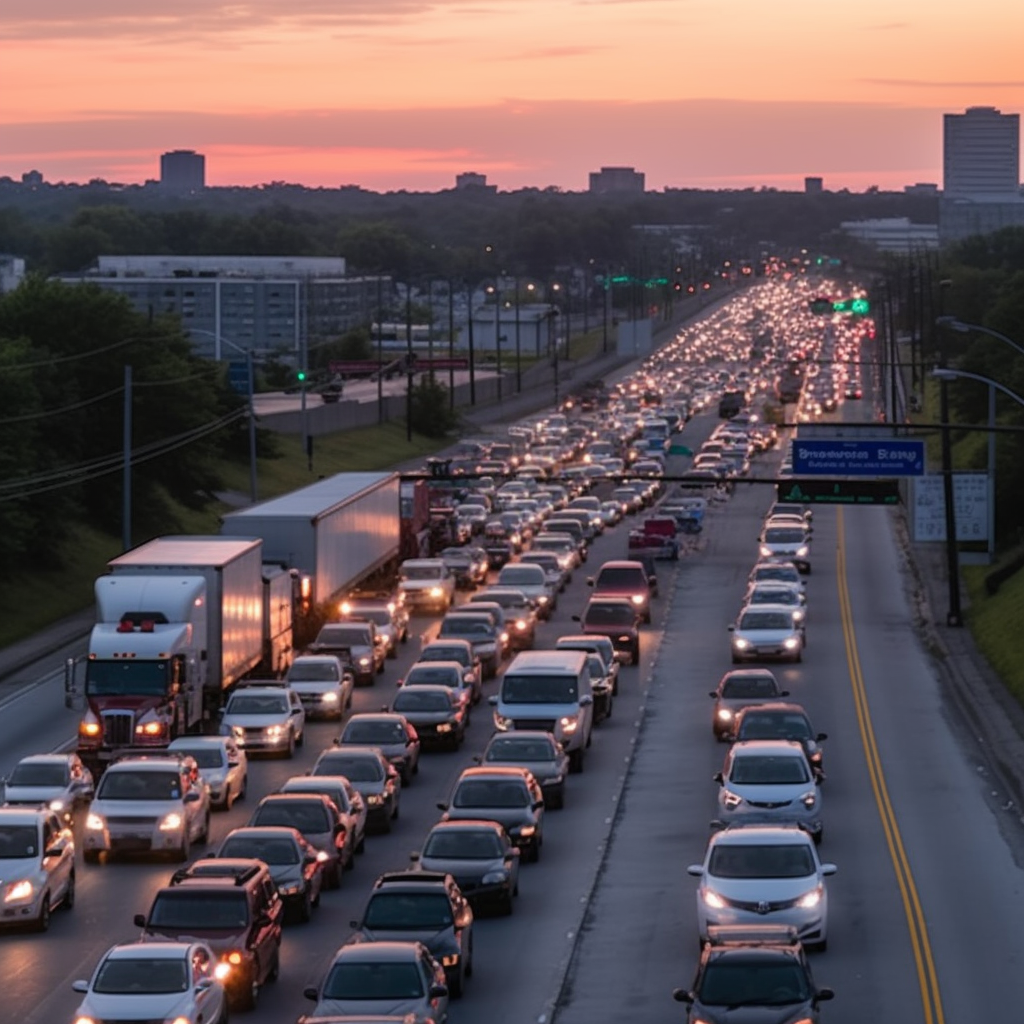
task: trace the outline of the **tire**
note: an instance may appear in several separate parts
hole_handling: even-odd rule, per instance
[[[650,625],[652,620],[652,616],[649,610],[644,613],[642,621],[646,625]]]
[[[76,877],[73,869],[69,877],[67,887],[61,905],[62,909],[66,911],[72,910],[75,904],[76,892]]]
[[[46,933],[49,929],[51,916],[50,901],[50,894],[48,890],[43,896],[39,915],[33,923],[32,930],[39,933]]]
[[[279,979],[280,971],[280,947],[274,952],[274,957],[270,971],[268,973],[266,980],[269,983],[274,983]]]
[[[236,800],[244,800],[247,794],[247,788],[248,778],[247,780],[247,773],[243,778],[241,787],[235,799]]]
[[[295,743],[296,747],[303,747],[305,740],[305,734],[304,729],[296,736],[296,741]]]
[[[631,664],[635,666],[639,664],[640,658],[640,646],[637,642],[631,649]]]
[[[225,995],[221,1014],[216,1024],[229,1024],[229,1012],[228,1001]]]
[[[360,839],[359,843],[355,848],[355,852],[358,854],[363,854],[365,851],[365,833]]]
[[[512,916],[514,909],[514,898],[511,892],[506,895],[506,896],[503,902],[499,906],[499,913],[503,916]]]
[[[386,657],[393,660],[398,658],[398,653],[397,646],[393,645],[388,648]]]
[[[341,887],[342,869],[340,863],[334,863],[325,876],[324,881],[325,887],[330,890],[336,890]]]
[[[564,804],[565,798],[564,793],[564,789],[561,789],[556,792],[551,794],[550,798],[546,800],[546,806],[553,810],[559,810],[564,808]]]
[[[540,858],[540,844],[539,839],[531,847],[527,861],[530,863],[537,863]]]
[[[612,718],[614,700],[609,696],[606,707],[606,712],[604,718],[606,720]]]
[[[811,943],[807,944],[807,949],[814,952],[823,953],[827,951],[828,946],[828,942],[827,938],[819,942]]]
[[[288,745],[284,754],[285,759],[290,759],[294,758],[296,746],[296,739],[293,731],[289,731],[289,740]]]
[[[464,993],[464,977],[460,970],[459,975],[448,985],[449,995],[451,999],[460,999]]]
[[[379,665],[376,670],[376,675],[383,675],[385,671],[385,661],[382,659]]]
[[[798,664],[802,662],[802,651],[798,651],[794,655],[792,659],[793,663],[797,663]]]

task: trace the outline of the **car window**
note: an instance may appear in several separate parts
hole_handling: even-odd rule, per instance
[[[279,695],[266,695],[240,694],[232,697],[229,701],[226,713],[230,715],[262,715],[285,714],[289,709],[287,696],[283,694]]]
[[[371,745],[401,743],[406,741],[406,732],[401,722],[387,721],[365,721],[355,720],[349,722],[342,735],[342,742],[347,743]]]
[[[772,755],[745,755],[734,759],[730,776],[730,781],[737,784],[792,784],[810,782],[810,777],[803,757]]]
[[[524,739],[518,739],[510,737],[509,739],[493,740],[487,750],[486,761],[500,761],[533,762],[550,761],[554,759],[555,755],[550,745],[542,740]]]
[[[773,679],[767,677],[747,676],[728,678],[722,685],[721,694],[722,698],[737,699],[747,699],[777,696],[778,690]]]
[[[788,958],[778,957],[758,963],[745,958],[741,961],[724,957],[708,964],[701,980],[699,995],[701,1002],[708,1005],[751,1006],[781,1006],[804,1001],[811,997],[810,987],[805,973],[797,963]]]
[[[451,698],[445,693],[425,692],[418,692],[414,689],[408,690],[403,689],[398,694],[393,702],[394,710],[404,712],[448,712],[452,706]]]
[[[439,930],[452,925],[453,921],[450,902],[444,893],[397,893],[384,891],[373,895],[366,909],[364,924],[369,929],[408,930],[430,929]]]
[[[743,614],[740,623],[741,630],[757,630],[761,629],[772,630],[783,630],[792,628],[792,620],[787,613],[779,612],[751,611]]]
[[[485,780],[469,779],[458,785],[453,802],[454,806],[468,808],[479,807],[514,808],[527,806],[529,802],[529,795],[524,785],[516,781]]]
[[[0,827],[0,859],[19,859],[35,857],[39,854],[37,828],[33,825],[6,825]]]
[[[180,800],[182,796],[182,782],[178,772],[124,771],[108,771],[101,781],[96,798],[103,800],[149,801],[168,800]]]
[[[257,859],[269,865],[290,865],[299,863],[299,852],[294,842],[284,838],[259,838],[240,836],[226,838],[219,852],[219,856],[226,858]]]
[[[808,720],[801,715],[789,714],[762,714],[744,715],[740,727],[743,735],[736,738],[751,739],[809,739],[812,735]]]
[[[415,962],[355,962],[347,961],[332,968],[324,985],[322,1000],[388,1000],[421,998],[425,995],[423,979]]]
[[[768,844],[760,845],[719,843],[712,849],[708,862],[708,873],[716,877],[725,878],[788,878],[807,877],[815,872],[814,856],[806,844]]]
[[[65,763],[37,763],[30,762],[17,764],[7,780],[9,786],[16,787],[63,787],[67,781],[67,769]]]
[[[153,995],[188,991],[188,981],[185,960],[179,959],[141,957],[137,958],[108,958],[100,968],[92,987],[94,993],[117,995]]]
[[[383,778],[384,770],[377,758],[365,757],[347,757],[342,754],[325,757],[314,769],[314,775],[342,775],[346,777],[352,782],[377,782]]]
[[[156,930],[200,930],[241,929],[247,927],[249,921],[248,902],[244,890],[233,892],[189,891],[180,888],[176,891],[158,894],[151,910],[148,925]]]
[[[268,801],[257,808],[253,818],[253,825],[264,826],[286,826],[294,828],[304,834],[321,834],[330,830],[331,825],[327,811],[323,804],[286,801]]]
[[[311,682],[338,681],[339,677],[337,664],[329,662],[311,662],[309,663],[293,664],[287,676],[288,682]]]
[[[503,853],[501,842],[493,832],[466,832],[454,830],[442,830],[429,836],[424,847],[423,856],[432,858],[451,859],[484,859],[501,857]]]
[[[458,687],[461,682],[461,677],[457,670],[445,667],[435,667],[428,665],[420,666],[414,665],[410,669],[402,686],[425,684],[430,685],[442,685]]]
[[[216,746],[206,746],[190,749],[175,747],[175,751],[193,758],[199,768],[215,768],[222,767],[224,763],[224,749]]]

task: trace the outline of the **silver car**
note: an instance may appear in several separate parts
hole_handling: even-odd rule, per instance
[[[776,559],[793,563],[802,574],[807,575],[812,571],[810,559],[811,551],[810,539],[806,530],[797,526],[776,526],[768,525],[763,530],[759,539],[759,554],[762,559]]]
[[[354,675],[346,670],[340,659],[334,655],[303,655],[294,659],[287,676],[287,683],[298,695],[307,717],[312,718],[316,717],[342,719],[345,710],[351,706],[354,683]]]
[[[367,809],[363,798],[346,777],[321,775],[314,776],[302,775],[288,779],[280,788],[281,793],[321,793],[328,796],[336,806],[346,830],[346,850],[351,854],[364,853],[367,813]],[[354,866],[350,855],[345,866],[349,868]]]
[[[244,750],[237,745],[233,738],[225,736],[187,736],[173,740],[167,749],[181,752],[193,758],[198,768],[200,776],[209,788],[212,808],[229,811],[235,800],[244,798],[247,791],[247,758]]]
[[[820,788],[800,743],[786,740],[753,740],[734,743],[726,756],[723,770],[713,777],[719,782],[718,809],[720,821],[726,824],[796,824],[807,830],[817,843],[823,838],[822,801]]]
[[[93,774],[75,753],[52,753],[26,756],[14,768],[4,784],[3,803],[8,806],[47,806],[67,821],[71,821],[77,809],[91,801],[94,794]]]
[[[75,847],[73,833],[56,812],[45,808],[0,807],[0,872],[2,876],[3,901],[0,905],[0,926],[29,925],[36,931],[45,931],[49,928],[51,911],[60,906],[70,910],[75,903]]]
[[[732,634],[731,649],[732,662],[768,660],[801,661],[804,644],[804,636],[801,624],[796,620],[795,609],[779,605],[750,605],[742,609],[735,623],[727,627]]]
[[[231,737],[249,753],[260,752],[277,753],[289,758],[294,756],[295,748],[301,746],[304,741],[305,713],[298,694],[288,686],[269,683],[239,686],[231,695],[221,717],[221,733]]]
[[[752,826],[719,831],[710,838],[703,863],[688,866],[688,874],[701,879],[696,894],[698,929],[701,942],[708,940],[708,926],[777,924],[792,926],[806,948],[823,950],[827,947],[828,898],[824,878],[835,873],[836,865],[820,863],[814,842],[803,830],[793,826]]]
[[[566,778],[569,772],[569,757],[550,732],[535,730],[516,730],[506,733],[498,733],[492,736],[479,760],[481,765],[512,765],[527,769],[541,786],[546,808],[557,809],[564,808]]]

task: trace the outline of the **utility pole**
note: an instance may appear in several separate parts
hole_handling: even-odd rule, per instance
[[[122,540],[124,551],[130,550],[132,544],[132,531],[131,527],[132,505],[131,457],[132,443],[132,367],[126,363],[124,370],[123,443],[123,503]]]

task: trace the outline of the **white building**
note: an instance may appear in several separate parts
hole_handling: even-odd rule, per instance
[[[962,114],[944,114],[944,177],[943,192],[945,199],[967,199],[977,202],[989,201],[1002,202],[1020,199],[1020,114],[1003,114],[993,107],[972,107]]]
[[[936,250],[939,246],[939,229],[937,224],[923,224],[913,223],[907,218],[879,218],[859,221],[842,222],[839,227],[850,236],[873,246],[881,251],[907,254],[928,250]]]
[[[20,285],[25,276],[26,270],[25,259],[11,255],[0,254],[0,295],[14,290]]]

